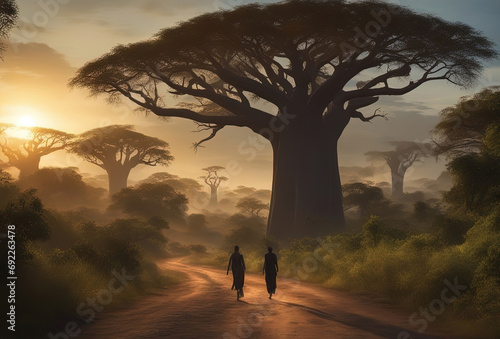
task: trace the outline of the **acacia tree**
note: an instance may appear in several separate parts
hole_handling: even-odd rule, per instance
[[[242,197],[238,202],[236,206],[236,208],[243,212],[248,214],[253,217],[254,216],[258,217],[261,210],[265,209],[269,209],[269,206],[261,201],[261,200],[251,197]]]
[[[14,0],[2,0],[0,3],[0,38],[6,38],[10,29],[15,25],[16,20],[18,16],[18,9],[16,4]],[[4,45],[0,42],[0,52],[4,51]]]
[[[500,87],[494,86],[485,89],[471,96],[461,98],[456,105],[444,109],[441,113],[441,119],[432,132],[437,145],[436,154],[444,154],[452,159],[447,166],[453,177],[453,186],[443,197],[454,209],[472,211],[478,213],[488,213],[492,206],[497,206],[500,199]]]
[[[39,168],[40,158],[59,150],[65,149],[69,141],[73,135],[60,131],[52,129],[39,127],[26,127],[21,129],[26,132],[26,138],[20,138],[6,137],[0,141],[0,148],[2,152],[8,159],[8,165],[18,168],[20,170],[19,177],[24,178],[36,172]]]
[[[352,207],[357,206],[359,210],[359,214],[361,218],[368,217],[368,209],[371,204],[384,200],[384,196],[381,188],[374,186],[370,186],[366,184],[357,182],[359,183],[355,183],[345,184],[342,186],[344,197],[344,201],[346,208],[346,210]]]
[[[273,151],[273,188],[267,234],[281,238],[319,235],[344,230],[344,220],[337,154],[337,141],[352,117],[368,121],[381,114],[365,115],[359,110],[376,102],[381,95],[403,95],[431,81],[444,80],[462,86],[470,85],[482,70],[481,60],[497,57],[492,43],[479,32],[464,24],[448,22],[429,14],[421,15],[403,7],[379,1],[307,0],[290,0],[274,4],[254,4],[238,7],[234,10],[205,14],[173,27],[161,31],[151,39],[125,46],[117,46],[109,53],[85,65],[71,81],[71,85],[88,88],[94,94],[106,94],[113,103],[125,97],[143,109],[157,115],[190,119],[212,129],[209,139],[226,126],[246,127],[270,141]],[[176,107],[166,105],[179,95],[198,99]],[[371,80],[365,71],[376,72]],[[268,105],[259,105],[259,100]]]
[[[432,132],[435,144],[437,145],[436,150],[437,155],[444,154],[452,158],[482,151],[485,148],[484,139],[485,134],[488,128],[496,124],[500,124],[500,86],[492,86],[481,91],[471,96],[463,97],[453,106],[448,107],[441,111],[441,119]]]
[[[210,187],[210,195],[209,206],[213,207],[217,205],[218,201],[218,188],[221,182],[229,180],[224,176],[220,176],[217,172],[226,169],[221,166],[211,166],[201,169],[207,172],[207,175],[199,177]]]
[[[126,187],[129,174],[132,169],[140,164],[151,166],[162,165],[168,165],[173,159],[168,149],[168,143],[160,139],[144,135],[133,130],[133,126],[129,125],[113,125],[104,127],[93,129],[83,133],[71,144],[69,150],[85,159],[87,161],[100,167],[106,171],[108,175],[109,185],[109,192],[111,195]]]
[[[434,152],[429,143],[422,143],[406,141],[396,141],[394,142],[388,142],[396,148],[391,151],[372,151],[365,153],[369,160],[376,160],[381,159],[385,160],[391,171],[392,187],[392,197],[395,199],[403,197],[403,191],[404,177],[408,169],[416,162],[420,160],[424,157],[431,156]]]

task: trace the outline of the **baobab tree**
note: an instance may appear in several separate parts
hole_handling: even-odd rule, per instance
[[[8,165],[18,168],[20,172],[18,178],[24,178],[36,172],[39,168],[39,164],[42,157],[59,150],[65,149],[69,141],[73,135],[60,131],[52,129],[39,127],[25,127],[20,129],[26,133],[26,138],[17,138],[5,136],[0,141],[0,148],[2,152],[8,159]]]
[[[116,193],[127,186],[127,181],[131,170],[135,167],[141,164],[150,166],[163,165],[168,165],[173,159],[168,149],[168,143],[160,139],[144,135],[133,130],[135,128],[130,125],[113,125],[104,127],[93,129],[83,133],[70,145],[69,150],[83,158],[87,161],[100,167],[106,171],[108,175],[110,195]]]
[[[212,207],[216,206],[218,202],[218,189],[221,182],[229,180],[226,176],[221,176],[217,173],[225,168],[221,166],[211,166],[201,169],[207,172],[207,175],[199,177],[210,187],[210,195],[209,206]]]
[[[109,53],[83,66],[71,82],[72,86],[87,88],[95,95],[104,94],[113,102],[125,98],[135,103],[139,108],[163,117],[179,117],[193,120],[205,128],[210,127],[212,132],[204,141],[211,139],[222,129],[228,126],[247,127],[270,142],[273,150],[273,187],[268,224],[268,234],[277,238],[312,236],[342,231],[345,226],[337,154],[337,141],[352,118],[368,121],[382,114],[369,114],[360,110],[374,103],[383,95],[403,95],[427,83],[441,80],[468,87],[482,71],[481,61],[497,57],[493,43],[476,30],[462,23],[452,23],[428,14],[422,15],[403,7],[380,1],[308,0],[290,0],[272,4],[254,4],[238,7],[233,10],[205,14],[160,32],[151,39],[128,45],[119,45]],[[184,105],[172,106],[167,105],[184,96],[189,97]]]
[[[372,151],[365,153],[369,160],[377,160],[381,159],[385,160],[391,171],[392,189],[392,199],[398,199],[403,196],[404,177],[408,169],[416,162],[435,153],[430,143],[422,143],[406,141],[396,141],[388,143],[396,147],[391,151]]]

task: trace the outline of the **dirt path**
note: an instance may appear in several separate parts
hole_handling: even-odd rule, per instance
[[[375,301],[368,297],[318,287],[312,284],[303,283],[278,277],[278,285],[277,294],[269,301],[263,276],[248,274],[245,279],[245,297],[239,301],[236,300],[236,292],[230,290],[232,278],[223,271],[203,266],[196,267],[188,266],[179,260],[161,262],[159,267],[182,272],[187,275],[186,282],[177,287],[162,291],[144,298],[131,308],[105,314],[96,322],[84,328],[79,338],[219,338],[227,339],[246,338],[395,338],[457,338],[444,335],[418,334],[408,323],[408,312],[401,312],[387,304]],[[409,336],[404,335],[405,330]]]

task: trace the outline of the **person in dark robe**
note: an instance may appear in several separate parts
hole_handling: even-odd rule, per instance
[[[263,269],[263,274],[265,274],[265,278],[267,290],[269,294],[269,299],[271,299],[272,295],[276,293],[276,280],[278,269],[277,256],[271,251],[273,251],[272,247],[268,247],[268,252],[265,256],[265,259]]]
[[[231,289],[236,289],[237,293],[237,301],[239,298],[244,296],[243,289],[244,284],[245,266],[243,255],[239,253],[239,246],[235,246],[234,251],[229,260],[227,271],[227,276],[231,267],[233,278],[233,285]]]

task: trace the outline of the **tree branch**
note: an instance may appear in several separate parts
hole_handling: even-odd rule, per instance
[[[389,120],[388,119],[385,113],[378,114],[377,112],[380,112],[380,108],[377,108],[371,116],[365,117],[361,112],[357,111],[349,111],[350,117],[353,118],[357,118],[364,122],[371,122],[371,120],[377,117],[381,117],[385,119],[385,120]]]
[[[193,147],[196,153],[198,147],[205,147],[200,145],[207,141],[212,139],[216,136],[217,132],[221,130],[224,126],[222,125],[215,125],[209,124],[197,123],[199,129],[193,132],[199,132],[207,130],[212,130],[211,134],[207,137],[193,144]]]

